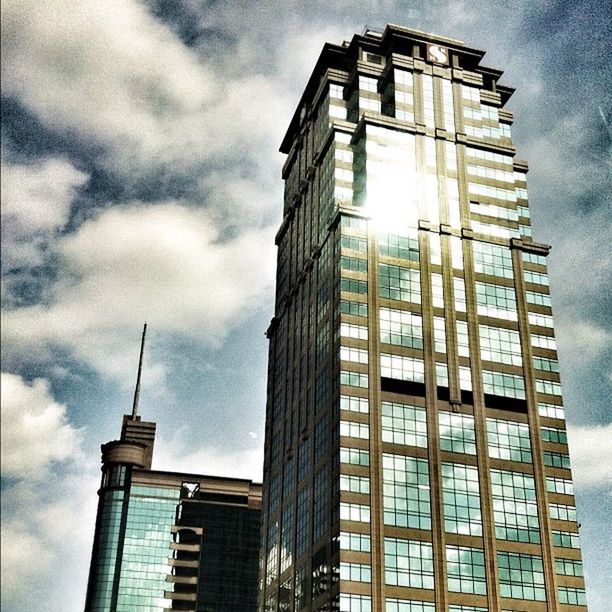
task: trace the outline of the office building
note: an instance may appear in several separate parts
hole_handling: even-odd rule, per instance
[[[283,141],[284,217],[277,235],[278,257],[275,313],[267,333],[270,340],[259,602],[263,610],[379,612],[559,611],[585,609],[585,593],[546,264],[549,247],[532,238],[526,182],[527,163],[516,157],[511,135],[512,112],[505,107],[514,90],[499,82],[503,72],[481,64],[484,53],[459,41],[391,25],[382,32],[367,30],[340,45],[325,44]]]
[[[102,476],[92,556],[85,608],[86,612],[161,612],[167,610],[179,610],[196,612],[256,612],[257,595],[261,486],[248,480],[151,470],[156,423],[142,421],[137,412],[139,383],[137,385],[133,413],[124,416],[121,438],[102,445]]]

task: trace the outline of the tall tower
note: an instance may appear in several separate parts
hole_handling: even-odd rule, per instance
[[[511,139],[512,113],[504,108],[514,90],[498,83],[503,72],[480,65],[484,53],[455,40],[391,25],[381,33],[368,30],[341,45],[325,44],[283,142],[284,218],[276,238],[278,257],[275,315],[267,333],[270,340],[259,605],[265,610],[320,610],[409,612],[509,610],[548,611],[585,609],[585,594],[546,267],[549,247],[532,240],[526,185],[527,162],[517,159]]]

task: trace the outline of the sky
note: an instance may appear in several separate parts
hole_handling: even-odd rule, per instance
[[[83,608],[96,510],[100,444],[118,437],[123,413],[130,412],[143,322],[149,322],[140,407],[144,419],[158,422],[154,468],[261,479],[267,355],[265,331],[273,312],[275,255],[274,236],[281,220],[282,192],[280,142],[323,44],[392,23],[450,36],[488,52],[483,63],[504,70],[503,83],[518,89],[507,105],[515,114],[513,137],[520,158],[530,160],[529,189],[535,240],[553,245],[549,265],[590,610],[606,612],[612,599],[610,548],[612,544],[611,276],[612,144],[611,9],[607,2],[538,0],[346,0],[341,2],[158,0],[2,0],[2,98],[2,609],[7,612],[37,609],[64,612]]]

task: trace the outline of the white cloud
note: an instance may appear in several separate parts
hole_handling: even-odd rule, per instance
[[[290,109],[276,80],[249,70],[236,76],[215,73],[215,68],[182,42],[171,29],[152,15],[143,3],[132,0],[58,0],[42,3],[31,0],[8,0],[2,4],[3,94],[17,98],[47,126],[105,147],[108,154],[101,160],[126,179],[133,176],[143,177],[158,172],[162,168],[174,175],[190,175],[214,155],[238,156],[245,150],[255,151],[279,136],[278,116],[288,116]]]
[[[72,610],[82,608],[92,546],[96,507],[96,492],[100,480],[91,465],[81,472],[63,475],[53,474],[43,483],[21,482],[3,490],[1,537],[2,542],[1,573],[3,607],[14,610],[39,609],[43,600],[45,610]]]
[[[1,376],[2,396],[2,425],[1,434],[2,446],[1,461],[3,476],[14,479],[23,479],[43,481],[54,463],[73,459],[80,451],[80,433],[67,422],[66,407],[55,402],[51,396],[48,382],[40,378],[29,384],[19,376],[3,372]]]
[[[160,438],[156,443],[153,469],[161,470],[178,471],[186,473],[201,474],[248,479],[262,483],[263,449],[259,446],[253,447],[252,435],[245,442],[245,447],[240,448],[238,443],[232,448],[206,447],[197,449],[186,454],[185,450],[186,446],[179,433],[172,439]]]
[[[50,158],[31,164],[8,164],[2,156],[1,193],[3,212],[2,220],[4,237],[2,246],[3,258],[3,266],[5,270],[20,266],[33,266],[42,262],[42,250],[53,237],[55,232],[62,229],[68,220],[72,203],[78,189],[86,183],[88,176],[77,169],[67,160],[59,158]]]
[[[205,345],[216,346],[239,321],[268,299],[273,279],[273,238],[271,230],[246,230],[236,237],[223,241],[206,211],[175,203],[161,203],[113,208],[86,222],[74,233],[63,237],[56,248],[62,259],[62,276],[53,287],[54,297],[50,303],[15,309],[4,313],[4,324],[7,355],[14,346],[19,355],[35,354],[38,360],[48,346],[67,347],[80,359],[104,373],[121,377],[133,371],[133,351],[126,352],[125,336],[147,321],[160,334],[177,334],[196,338]]]
[[[53,400],[47,380],[39,379],[29,383],[14,374],[2,373],[2,447],[1,460],[3,477],[11,480],[3,485],[1,539],[2,544],[1,573],[3,606],[15,605],[15,609],[36,609],[44,599],[46,610],[67,610],[80,606],[86,578],[95,520],[96,492],[98,482],[97,467],[93,461],[86,461],[81,450],[81,434],[68,420],[65,407]],[[56,571],[64,564],[64,571]]]
[[[606,487],[612,494],[612,423],[605,425],[568,426],[568,433],[575,487],[579,489],[589,489],[601,487]]]

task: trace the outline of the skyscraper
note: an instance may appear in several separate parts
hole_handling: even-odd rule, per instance
[[[256,612],[257,578],[261,505],[261,486],[248,480],[155,470],[151,469],[156,423],[142,421],[137,412],[139,388],[137,384],[132,415],[124,415],[120,439],[102,445],[102,478],[85,608],[86,612],[143,612],[173,610],[200,612]]]
[[[340,45],[325,44],[283,141],[284,217],[277,235],[278,259],[275,314],[267,333],[270,341],[265,453],[260,602],[263,610],[323,610],[404,612],[510,610],[546,611],[585,609],[585,594],[546,265],[549,247],[532,239],[526,185],[527,163],[517,158],[511,138],[512,112],[504,108],[514,89],[499,83],[502,72],[480,64],[485,53],[455,40],[391,25],[381,33],[369,30]]]

